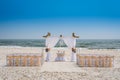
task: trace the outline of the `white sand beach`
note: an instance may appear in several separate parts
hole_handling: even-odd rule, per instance
[[[26,53],[38,53],[38,54],[42,52],[43,48],[35,47],[0,47],[0,80],[119,80],[120,78],[120,50],[114,49],[80,49],[80,54],[96,54],[111,55],[115,57],[114,60],[114,67],[107,68],[103,67],[80,67],[74,62],[70,62],[70,59],[71,53],[70,49],[66,48],[62,48],[64,51],[65,49],[65,54],[66,62],[55,62],[56,53],[58,49],[57,48],[53,48],[51,51],[51,57],[50,62],[43,62],[45,63],[41,66],[43,67],[10,67],[6,66],[6,55],[8,54],[19,53],[17,54]],[[45,58],[46,54],[44,51],[44,56]]]

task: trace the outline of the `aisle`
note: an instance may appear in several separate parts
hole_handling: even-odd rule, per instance
[[[82,68],[78,67],[75,62],[46,62],[42,65],[41,72],[46,72],[44,71],[51,72],[82,72]]]

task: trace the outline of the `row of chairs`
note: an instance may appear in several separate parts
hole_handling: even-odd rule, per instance
[[[11,55],[7,55],[6,60],[7,58],[7,66],[41,66],[43,64],[44,60],[43,55],[39,54],[9,54]]]
[[[81,67],[113,67],[114,65],[114,56],[98,55],[88,55],[79,54],[75,55],[77,56],[77,65],[79,65]]]

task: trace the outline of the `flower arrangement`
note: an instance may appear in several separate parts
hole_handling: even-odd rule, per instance
[[[72,48],[72,52],[76,53],[76,49],[74,48]]]
[[[46,48],[45,51],[48,52],[50,51],[50,48]]]

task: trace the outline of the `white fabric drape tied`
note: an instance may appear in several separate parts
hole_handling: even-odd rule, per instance
[[[50,37],[46,38],[46,47],[51,48],[52,48],[56,45],[59,40],[59,37]]]
[[[76,38],[70,37],[49,37],[47,38],[46,39],[46,44],[45,44],[47,48],[53,48],[57,43],[60,39],[63,40],[68,47],[68,48],[73,49],[71,48],[75,48],[76,44]],[[73,53],[71,55],[71,61],[75,61],[76,59],[76,55],[77,54]],[[47,52],[46,61],[49,61],[50,59],[50,54],[51,56],[50,52]]]
[[[63,39],[66,45],[70,48],[75,48],[76,44],[76,39],[72,37],[67,37],[63,38]]]

